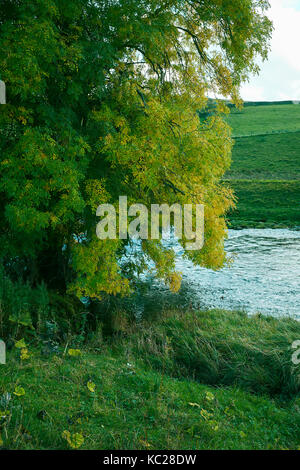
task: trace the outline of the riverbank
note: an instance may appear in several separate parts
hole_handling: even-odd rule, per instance
[[[300,444],[300,368],[292,363],[292,342],[300,339],[300,323],[290,319],[265,318],[261,316],[249,317],[241,313],[214,310],[193,312],[172,311],[148,322],[132,323],[125,314],[117,313],[113,318],[110,337],[103,338],[101,329],[83,346],[76,337],[71,337],[63,344],[52,343],[45,351],[45,343],[26,343],[27,351],[14,346],[8,353],[7,364],[1,367],[0,389],[1,405],[1,446],[10,449],[61,449],[78,446],[83,449],[298,449]]]

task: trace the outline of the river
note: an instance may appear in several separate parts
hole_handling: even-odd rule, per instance
[[[300,317],[300,232],[286,229],[246,229],[242,230],[229,230],[229,236],[226,242],[226,250],[229,255],[234,257],[234,264],[217,272],[207,269],[193,266],[191,262],[182,257],[182,251],[180,245],[175,245],[177,270],[181,272],[183,276],[182,288],[178,294],[171,294],[166,287],[159,282],[151,280],[149,292],[139,295],[135,302],[138,315],[142,315],[144,311],[173,307],[200,309],[207,309],[218,308],[230,310],[241,310],[250,314],[261,313],[266,315]]]

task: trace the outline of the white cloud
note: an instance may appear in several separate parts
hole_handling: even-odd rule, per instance
[[[259,77],[252,77],[249,83],[242,87],[241,93],[244,100],[273,100],[300,99],[300,0],[270,0],[271,8],[267,14],[273,22],[274,28],[273,36],[271,46],[271,50],[268,61],[261,64],[261,71]]]

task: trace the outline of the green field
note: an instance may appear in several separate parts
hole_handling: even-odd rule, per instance
[[[241,228],[252,227],[268,227],[272,228],[294,227],[300,225],[300,181],[293,181],[247,180],[231,180],[230,184],[233,188],[238,199],[237,206],[230,219],[232,226]]]
[[[228,177],[234,179],[249,179],[264,180],[268,179],[277,180],[300,180],[300,132],[292,134],[288,133],[240,138],[236,138],[233,154],[233,162]]]
[[[228,118],[228,122],[232,126],[235,143],[233,150],[231,170],[226,174],[226,178],[234,189],[237,199],[237,208],[228,216],[232,227],[253,227],[257,226],[274,227],[288,226],[293,227],[300,227],[300,105],[286,104],[276,104],[278,105],[254,106],[248,106],[241,111],[233,110]]]
[[[169,312],[155,322],[125,325],[124,317],[112,338],[103,339],[100,331],[89,339],[88,348],[82,346],[78,356],[69,356],[70,348],[80,347],[72,337],[64,344],[46,353],[35,343],[27,344],[30,357],[20,361],[20,351],[14,346],[8,354],[7,366],[1,365],[0,388],[0,447],[11,449],[66,449],[77,443],[81,449],[252,449],[298,449],[300,444],[299,381],[299,367],[293,366],[291,359],[291,345],[300,335],[299,322],[289,319],[280,320],[258,316],[248,318],[245,314],[215,310],[208,312]],[[70,433],[68,442],[65,431]]]
[[[277,103],[277,105],[267,106],[251,106],[245,107],[241,110],[237,110],[233,109],[228,120],[233,130],[234,137],[240,136],[264,134],[278,132],[280,133],[285,132],[300,131],[300,105],[288,104],[289,105]]]

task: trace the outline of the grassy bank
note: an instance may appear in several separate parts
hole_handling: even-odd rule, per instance
[[[231,168],[226,177],[235,191],[237,198],[237,208],[229,216],[232,227],[291,227],[300,226],[299,200],[300,192],[300,105],[278,103],[270,106],[249,106],[240,111],[233,110],[228,119],[235,137]]]
[[[83,347],[76,356],[76,338],[70,338],[67,344],[59,345],[46,355],[36,343],[28,346],[29,358],[20,359],[20,350],[14,347],[8,353],[8,364],[1,367],[0,389],[1,403],[1,432],[2,446],[11,449],[62,449],[77,445],[84,449],[294,449],[300,446],[300,369],[291,363],[291,343],[300,337],[300,323],[287,319],[277,320],[258,316],[250,318],[240,313],[213,311],[188,313],[172,312],[155,321],[131,324],[121,315],[115,326],[114,336],[103,340],[100,330],[90,341],[88,349]]]

